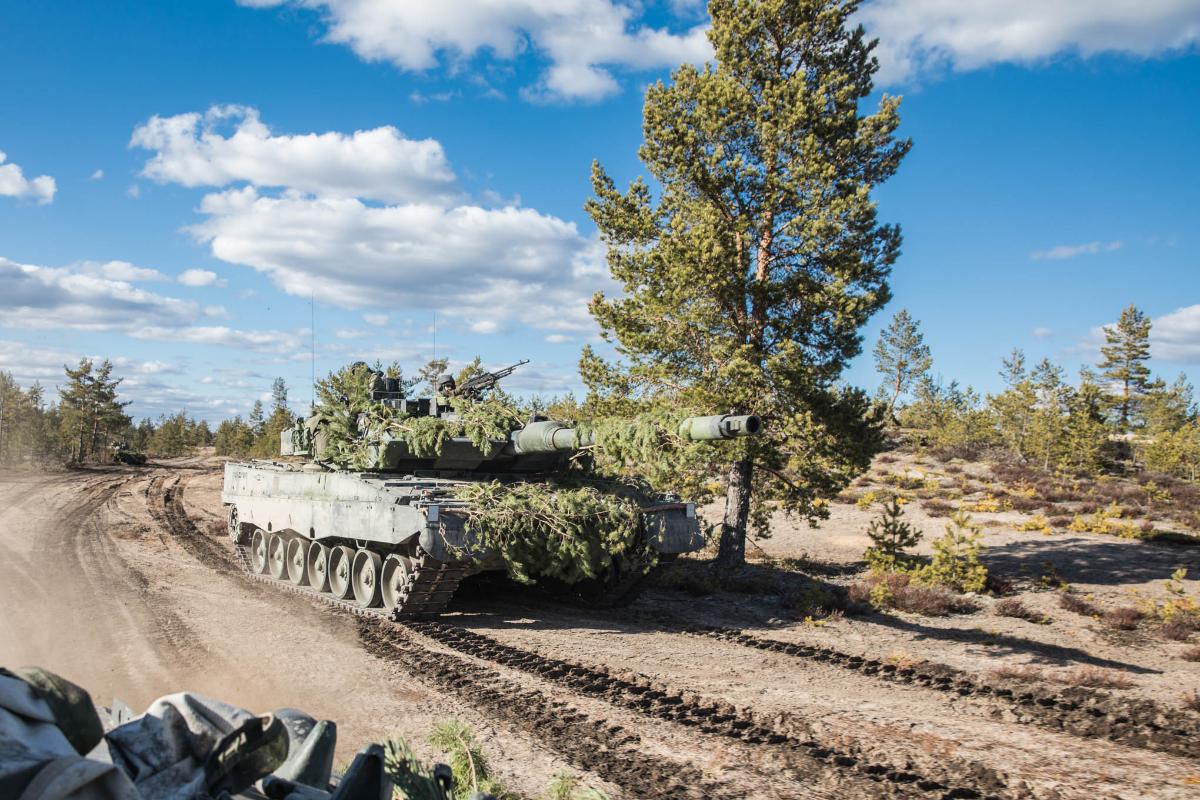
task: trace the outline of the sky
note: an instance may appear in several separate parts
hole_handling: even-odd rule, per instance
[[[530,359],[504,386],[527,395],[579,390],[576,366],[581,347],[598,339],[585,305],[595,291],[614,291],[594,229],[583,210],[595,159],[622,185],[646,172],[637,159],[644,88],[682,63],[711,60],[705,3],[686,0],[197,0],[185,3],[0,0],[0,370],[53,389],[67,364],[84,356],[112,359],[137,418],[181,410],[213,421],[246,411],[284,376],[297,413],[309,406],[311,380],[354,360],[398,360],[411,372],[436,354],[460,365],[478,354],[489,367]],[[878,91],[903,95],[901,133],[915,143],[896,177],[876,192],[881,219],[901,225],[905,246],[892,275],[893,302],[864,329],[864,354],[847,369],[846,381],[871,390],[878,384],[869,350],[892,313],[905,307],[921,322],[937,373],[987,392],[998,389],[1000,359],[1015,346],[1074,370],[1096,360],[1102,329],[1133,303],[1153,318],[1152,369],[1200,380],[1200,0],[867,0],[857,17],[879,44]]]

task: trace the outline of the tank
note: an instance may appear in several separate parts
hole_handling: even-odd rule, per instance
[[[512,483],[553,481],[567,475],[571,459],[595,442],[592,435],[567,423],[536,417],[482,443],[463,436],[445,439],[435,453],[415,453],[404,439],[377,433],[364,440],[365,468],[352,470],[332,456],[326,419],[318,414],[281,434],[280,460],[226,464],[222,496],[230,534],[249,572],[399,618],[441,613],[464,578],[482,571],[507,569],[504,560],[480,544],[467,520],[464,487],[483,482]],[[702,548],[705,542],[694,504],[671,497],[640,495],[637,536],[646,553],[664,560]],[[438,392],[431,397],[407,398],[400,383],[375,374],[369,401],[409,418],[436,417],[456,421],[456,400],[478,400],[512,369],[483,374],[457,388],[448,377],[437,380]],[[762,424],[753,414],[688,417],[679,425],[679,434],[690,441],[713,441],[758,434]],[[573,588],[575,595],[603,606],[631,597],[645,570],[620,570],[615,561],[606,572]],[[622,492],[622,486],[613,482],[610,491]]]

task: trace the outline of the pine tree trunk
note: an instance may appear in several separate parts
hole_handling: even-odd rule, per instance
[[[749,516],[752,480],[752,462],[747,458],[731,465],[728,475],[728,481],[725,512],[716,564],[720,567],[741,567],[745,562],[745,548],[746,532]]]

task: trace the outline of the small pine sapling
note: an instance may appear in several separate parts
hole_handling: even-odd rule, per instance
[[[988,573],[986,566],[981,563],[978,556],[981,547],[980,530],[966,513],[960,512],[953,516],[947,526],[945,535],[933,542],[934,553],[930,564],[922,568],[918,576],[920,582],[929,585],[941,586],[961,592],[980,592],[986,587]]]
[[[885,571],[894,571],[898,566],[902,566],[911,558],[904,550],[915,546],[921,540],[921,532],[909,523],[903,520],[904,510],[901,498],[894,496],[884,503],[880,515],[869,523],[867,534],[873,545],[863,554],[872,570]]]

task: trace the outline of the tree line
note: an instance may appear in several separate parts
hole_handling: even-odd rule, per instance
[[[278,453],[279,433],[296,422],[287,405],[287,388],[282,378],[274,380],[271,411],[268,416],[261,401],[256,402],[247,420],[238,417],[221,422],[214,433],[206,420],[197,420],[184,411],[136,421],[125,411],[130,402],[118,396],[122,379],[114,376],[114,365],[108,360],[81,359],[75,367],[64,366],[64,380],[55,399],[49,398],[40,382],[23,389],[9,372],[0,371],[0,465],[10,466],[113,461],[123,451],[166,457],[186,455],[204,447],[213,446],[217,455],[244,456],[270,456]]]
[[[933,377],[933,361],[918,324],[905,309],[898,312],[882,333],[874,351],[876,367],[883,379],[877,399],[894,425],[909,432],[918,441],[948,456],[989,457],[1022,462],[1046,471],[1064,471],[1081,476],[1137,468],[1191,480],[1200,478],[1200,420],[1193,387],[1182,374],[1169,383],[1149,370],[1151,320],[1132,305],[1124,310],[1116,323],[1105,328],[1098,364],[1082,367],[1075,381],[1069,381],[1062,367],[1045,358],[1032,365],[1018,348],[1000,364],[1004,390],[982,396],[971,387]]]

